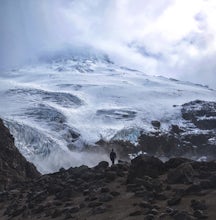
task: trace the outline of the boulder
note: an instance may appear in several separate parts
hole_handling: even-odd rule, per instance
[[[183,163],[176,168],[169,171],[167,177],[167,181],[169,184],[186,183],[190,183],[192,182],[195,175],[195,172],[191,164],[189,163]]]
[[[106,212],[108,210],[107,206],[103,205],[100,206],[96,207],[95,206],[92,210],[92,214],[94,215],[97,214],[101,214]]]
[[[167,203],[169,206],[173,206],[179,204],[181,200],[181,197],[179,196],[175,196],[177,197],[174,197],[168,200]]]
[[[150,122],[152,123],[150,124],[152,124],[154,128],[159,129],[160,129],[161,124],[160,121],[154,120]]]
[[[131,161],[131,165],[129,170],[128,179],[128,183],[132,183],[136,178],[141,178],[145,176],[149,176],[155,178],[164,173],[165,169],[165,166],[163,162],[157,158],[145,155],[140,155]]]
[[[207,206],[205,200],[198,200],[192,199],[191,202],[191,206],[193,210],[206,210],[207,208]]]
[[[172,158],[165,162],[165,166],[167,169],[171,169],[176,168],[180,165],[184,163],[191,162],[193,161],[191,160],[186,158],[176,157],[177,158]]]
[[[196,217],[198,219],[208,219],[208,215],[207,215],[201,210],[195,210],[193,214],[195,218]]]
[[[171,128],[171,130],[170,130],[172,133],[179,134],[184,131],[180,128],[179,127],[178,125],[173,125],[172,123]]]
[[[94,167],[95,169],[104,170],[109,167],[109,163],[106,161],[102,161],[100,162],[99,162],[97,166]]]
[[[184,211],[179,211],[181,212],[177,212],[174,216],[173,214],[173,219],[176,220],[195,220],[193,216],[191,216],[188,212]]]
[[[106,194],[101,194],[99,197],[99,201],[102,202],[106,202],[110,201],[114,198],[111,194],[105,193]]]

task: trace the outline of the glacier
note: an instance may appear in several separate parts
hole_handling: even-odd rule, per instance
[[[83,54],[70,53],[65,56],[60,55],[51,57],[43,57],[38,63],[25,66],[5,72],[0,77],[0,116],[5,122],[14,136],[16,145],[26,159],[34,163],[41,173],[53,172],[62,167],[78,166],[82,164],[93,166],[103,159],[107,160],[108,156],[104,154],[97,155],[97,152],[81,152],[82,148],[86,145],[93,145],[100,139],[108,141],[113,139],[118,140],[127,140],[135,144],[141,130],[148,131],[155,130],[150,121],[155,120],[161,121],[161,129],[166,130],[173,124],[183,126],[184,122],[181,117],[180,105],[195,99],[202,99],[208,101],[216,101],[216,91],[205,86],[158,76],[150,76],[143,72],[118,65],[111,61],[107,55],[90,53]]]

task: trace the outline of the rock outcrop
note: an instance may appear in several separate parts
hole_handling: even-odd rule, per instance
[[[34,165],[26,160],[21,154],[15,146],[14,143],[14,139],[7,128],[4,125],[2,120],[0,118],[0,190],[2,190],[6,188],[12,184],[23,181],[26,181],[40,176],[40,174],[36,169]]]
[[[214,102],[210,102],[198,100],[196,100],[191,102],[190,102],[183,105],[182,112],[182,117],[186,120],[187,120],[191,121],[194,125],[200,129],[205,130],[207,130],[216,129],[216,103]]]
[[[150,155],[156,155],[159,157],[184,157],[196,159],[203,158],[210,160],[216,158],[216,102],[211,102],[196,100],[191,102],[183,104],[181,107],[181,112],[183,121],[182,126],[184,127],[180,127],[177,125],[172,125],[168,131],[160,130],[159,127],[154,131],[150,132],[142,132],[139,138],[139,143],[137,147],[137,152],[141,151],[149,154]]]

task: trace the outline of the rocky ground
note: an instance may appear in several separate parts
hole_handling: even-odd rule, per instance
[[[147,220],[156,219],[167,220],[171,219],[178,220],[207,219],[216,220],[215,206],[216,200],[216,162],[210,159],[215,157],[216,153],[215,146],[215,125],[216,108],[215,103],[208,103],[201,101],[194,101],[183,106],[182,115],[187,123],[192,124],[192,130],[197,127],[200,132],[190,132],[174,124],[167,134],[160,130],[160,122],[155,121],[151,123],[157,128],[153,135],[143,133],[140,137],[139,144],[135,146],[129,143],[118,141],[107,143],[100,141],[95,149],[106,147],[106,149],[115,148],[118,154],[127,159],[130,152],[135,154],[139,151],[147,152],[147,155],[142,154],[129,161],[119,161],[115,166],[109,166],[108,162],[102,161],[96,166],[92,168],[85,166],[71,168],[67,170],[62,168],[56,173],[44,175],[40,175],[32,164],[26,161],[15,147],[13,138],[0,119],[0,220],[7,220],[11,219],[20,220],[48,219],[107,220]],[[180,157],[186,155],[190,158],[191,154],[208,156],[209,162],[200,162]],[[166,157],[177,156],[164,162],[150,155],[161,155]]]
[[[102,219],[106,220],[111,219],[119,220],[148,219],[174,219],[178,220],[191,219],[216,219],[215,203],[216,199],[216,162],[196,162],[191,160],[180,158],[171,159],[165,163],[156,158],[148,156],[141,155],[131,161],[131,163],[122,162],[110,167],[108,163],[104,161],[100,162],[96,167],[90,168],[83,166],[66,170],[62,169],[59,172],[38,177],[33,180],[17,183],[0,192],[0,219],[62,219],[97,220]]]

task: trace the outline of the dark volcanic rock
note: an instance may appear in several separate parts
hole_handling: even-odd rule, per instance
[[[183,105],[182,112],[182,116],[185,120],[189,120],[190,121],[197,127],[201,129],[207,130],[210,129],[216,129],[216,104],[215,102],[211,102],[196,100],[191,102],[190,102]]]
[[[200,133],[201,134],[191,134],[185,135],[184,139],[186,139],[184,140],[196,146],[201,145],[207,143],[207,142],[210,137],[208,134],[204,134]]]
[[[177,183],[190,183],[192,182],[195,175],[195,171],[190,163],[184,163],[178,166],[178,167],[174,169],[169,171],[167,177],[167,182],[170,183],[174,184]]]
[[[102,202],[107,202],[112,200],[113,198],[114,197],[110,194],[102,194],[101,196],[100,194],[99,201]]]
[[[169,159],[169,160],[165,162],[165,165],[167,169],[171,169],[175,168],[184,163],[191,162],[192,162],[192,160],[184,158],[173,158]]]
[[[157,158],[145,155],[140,155],[131,161],[131,166],[129,171],[128,180],[129,183],[134,181],[137,178],[147,176],[153,177],[157,177],[162,174],[165,170],[165,166],[164,163]]]
[[[178,134],[184,131],[183,129],[182,131],[181,127],[180,129],[178,125],[171,125],[171,132]]]
[[[3,189],[7,187],[8,185],[21,181],[25,181],[40,176],[40,174],[36,169],[34,165],[26,161],[26,160],[21,154],[15,146],[14,143],[14,139],[7,128],[4,125],[2,120],[0,118],[0,188]]]
[[[173,206],[179,204],[181,200],[181,197],[177,196],[179,197],[174,197],[168,200],[167,203],[169,206]]]
[[[151,133],[142,133],[139,138],[139,146],[141,151],[146,152],[151,155],[163,155],[167,157],[173,156],[174,155],[176,156],[181,153],[180,150],[179,146],[180,142],[179,137],[178,139],[175,135],[171,135],[168,133],[159,132],[155,132]]]
[[[155,120],[150,123],[157,129],[159,129],[161,125],[161,123],[159,121]]]
[[[207,206],[205,200],[200,201],[198,200],[193,199],[192,201],[191,199],[191,206],[193,209],[194,210],[206,210],[207,208]]]
[[[177,212],[173,217],[174,220],[194,220],[194,219],[189,213],[185,211],[180,211],[182,212]]]
[[[110,164],[106,161],[103,161],[99,162],[99,163],[96,167],[95,165],[95,169],[103,170],[107,168],[109,165]]]

